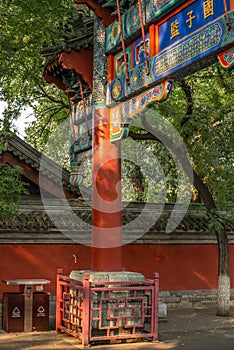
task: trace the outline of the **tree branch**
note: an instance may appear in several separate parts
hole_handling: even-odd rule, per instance
[[[43,93],[43,95],[51,101],[55,103],[59,104],[64,108],[68,108],[69,110],[69,105],[65,103],[61,100],[55,98],[47,93],[43,87],[38,83],[39,90],[40,89]]]
[[[48,119],[44,125],[43,126],[40,133],[40,138],[43,134],[43,133],[45,130],[47,126],[51,121],[51,120],[54,116],[55,115],[61,110],[64,108],[62,107],[60,107],[58,111],[57,109],[54,113],[51,113]]]
[[[155,136],[148,132],[149,133],[139,134],[141,133],[136,133],[130,130],[129,133],[129,135],[132,139],[141,141],[148,140],[146,141],[151,140],[152,140],[156,141],[161,142],[160,140],[155,137]]]
[[[142,118],[142,122],[145,128],[148,132],[144,134],[140,134],[130,131],[129,136],[136,140],[153,140],[162,144],[167,147],[170,151],[174,153],[180,162],[181,165],[186,174],[189,178],[191,182],[197,190],[207,210],[209,211],[216,208],[214,200],[212,195],[208,188],[201,178],[196,172],[193,168],[189,160],[188,154],[185,145],[182,143],[177,145],[164,133],[160,131],[156,130],[149,124],[144,116]]]

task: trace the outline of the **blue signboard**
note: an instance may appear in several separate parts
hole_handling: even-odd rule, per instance
[[[126,74],[122,71],[116,75],[116,71],[112,72],[112,80],[108,82],[107,91],[107,105],[110,106],[114,104],[118,101],[123,101],[152,87],[165,80],[175,80],[180,79],[192,73],[208,66],[217,61],[217,55],[226,50],[234,46],[234,5],[233,0],[226,0],[225,2],[221,0],[192,0],[182,3],[180,7],[175,9],[174,13],[168,14],[165,19],[161,19],[158,23],[152,24],[149,35],[146,35],[147,41],[149,37],[150,55],[152,56],[148,57],[148,68],[146,65],[144,47],[141,43],[142,38],[140,38],[127,47],[129,59],[129,78],[126,82]],[[114,58],[114,62],[122,54],[121,50]]]
[[[160,51],[169,46],[174,44],[178,41],[198,30],[210,23],[214,20],[222,15],[225,11],[224,5],[224,1],[218,0],[198,0],[193,3],[189,6],[185,8],[180,12],[169,19],[159,26],[159,51]],[[230,0],[227,0],[227,5],[230,9]]]
[[[207,66],[206,62],[201,61],[203,57],[209,57],[210,54],[218,49],[222,44],[226,42],[222,39],[225,39],[222,34],[223,34],[225,27],[221,21],[218,21],[199,31],[195,34],[179,43],[177,46],[176,43],[173,47],[168,49],[156,56],[152,60],[152,71],[154,75],[155,79],[166,77],[169,75],[174,78],[173,73],[193,63],[197,62],[195,68],[201,69],[206,66]],[[207,59],[207,63],[210,64],[214,62]],[[212,59],[216,59],[215,55]]]

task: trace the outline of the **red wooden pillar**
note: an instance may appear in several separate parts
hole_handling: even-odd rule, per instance
[[[92,232],[92,271],[121,271],[122,267],[122,223],[121,178],[121,141],[110,143],[110,110],[106,107],[95,108],[94,115],[93,150],[93,182],[92,187],[93,195],[92,212],[93,216],[92,223],[93,227]]]

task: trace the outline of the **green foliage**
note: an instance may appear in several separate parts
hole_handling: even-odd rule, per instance
[[[217,64],[215,64],[184,79],[190,90],[191,97],[191,101],[188,100],[180,82],[175,83],[169,98],[165,103],[155,105],[154,109],[168,119],[178,131],[183,138],[192,160],[193,167],[197,173],[208,187],[218,209],[233,208],[234,179],[233,175],[234,157],[234,114],[233,95],[234,91],[233,76],[233,72],[226,72]],[[187,105],[190,103],[190,111]]]
[[[26,185],[21,179],[22,173],[23,171],[19,166],[13,167],[7,164],[0,164],[0,220],[4,220],[8,219],[17,214],[19,207],[17,202],[21,194],[27,194]]]
[[[224,223],[224,219],[221,217],[217,211],[217,209],[213,209],[208,212],[208,220],[209,218],[208,224],[209,232],[214,235],[221,231],[222,228]]]
[[[6,137],[11,137],[13,133],[8,129],[8,124],[6,128],[4,125],[4,123],[2,123],[2,129],[1,126],[1,119],[0,121],[0,142],[1,140],[0,145],[0,156],[3,150],[4,151],[6,147],[6,145],[5,141]]]
[[[8,107],[4,114],[5,118],[10,123],[19,116],[23,109],[27,106],[32,107],[36,117],[39,121],[45,117],[44,124],[49,125],[50,121],[54,121],[57,115],[60,120],[68,107],[66,97],[60,90],[48,85],[43,81],[41,72],[42,68],[42,60],[41,51],[44,45],[49,46],[56,46],[60,40],[61,30],[70,17],[75,13],[75,6],[72,0],[41,0],[43,1],[31,0],[30,2],[23,0],[2,0],[0,4],[1,31],[0,40],[0,45],[1,49],[0,54],[0,100],[7,102]]]
[[[144,175],[141,170],[141,167],[130,160],[126,159],[123,159],[122,164],[122,179],[128,178],[127,185],[124,180],[124,191],[123,189],[124,197],[125,202],[131,198],[131,201],[138,202],[146,202],[147,200],[147,182]],[[132,187],[133,191],[129,191],[129,185]],[[130,193],[131,197],[129,198]]]

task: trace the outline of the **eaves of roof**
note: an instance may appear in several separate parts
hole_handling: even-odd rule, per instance
[[[70,191],[75,193],[80,197],[80,191],[76,188],[70,184],[70,173],[65,169],[55,162],[35,149],[23,140],[16,135],[14,135],[5,139],[5,150],[11,153],[37,171],[40,172],[56,184],[61,183],[62,178],[62,185]],[[82,187],[82,193],[90,197],[90,191],[83,186]]]
[[[19,214],[11,220],[7,220],[0,222],[0,243],[10,243],[14,244],[21,243],[72,244],[72,237],[79,237],[78,242],[76,238],[75,243],[81,243],[91,236],[92,227],[91,223],[92,217],[92,210],[91,206],[84,202],[78,200],[69,202],[70,207],[64,207],[56,201],[51,203],[46,210],[36,202],[22,205]],[[217,244],[216,236],[209,234],[208,227],[208,219],[205,212],[188,212],[172,233],[167,233],[165,229],[172,212],[171,208],[166,208],[157,220],[157,209],[154,204],[147,214],[149,218],[155,217],[155,222],[153,226],[143,234],[138,234],[141,228],[137,225],[133,226],[127,233],[127,238],[128,242],[140,244]],[[136,217],[141,214],[142,204],[138,204],[130,205],[123,210],[123,226],[130,222],[133,222]],[[229,237],[230,243],[234,243],[234,220],[228,220],[225,224],[225,228]],[[145,222],[141,223],[144,227]]]
[[[75,0],[73,1],[77,4],[85,4],[94,12],[97,17],[101,19],[104,25],[107,25],[111,23],[116,17],[118,13],[117,6],[117,1],[115,0]],[[123,13],[129,9],[132,6],[136,4],[138,0],[119,0],[120,9],[121,13]],[[146,1],[150,1],[148,0],[143,0]]]
[[[73,25],[71,31],[64,31],[61,36],[60,42],[58,45],[49,47],[44,47],[41,52],[44,59],[43,66],[44,70],[58,60],[62,52],[71,52],[72,50],[79,51],[82,49],[90,49],[93,45],[93,24],[94,22],[92,17],[85,18],[83,14],[83,18],[80,21],[78,25]]]

